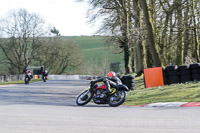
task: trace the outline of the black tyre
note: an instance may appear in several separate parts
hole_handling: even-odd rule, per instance
[[[183,70],[185,71],[180,71],[180,76],[190,76],[191,75],[191,71],[189,70]]]
[[[109,106],[114,107],[116,107],[122,104],[126,101],[127,97],[127,92],[123,90],[119,90],[119,91],[113,94],[110,98],[108,102]]]
[[[90,90],[86,90],[84,91],[80,94],[79,95],[76,99],[76,104],[80,106],[82,106],[88,103],[89,102],[90,102],[94,95],[95,94],[89,91]]]
[[[200,74],[193,74],[192,76],[192,80],[195,81],[200,81]]]
[[[178,72],[176,71],[169,71],[165,74],[167,74],[167,77],[178,76]]]
[[[135,81],[130,80],[132,81],[127,80],[122,82],[122,83],[126,85],[129,84],[135,83]]]
[[[174,66],[168,66],[164,69],[168,72],[169,71],[173,71],[177,70],[178,66],[176,65]]]
[[[121,82],[129,88],[129,90],[134,90],[135,86],[135,82],[133,81],[126,80],[126,81]]]
[[[132,75],[126,75],[122,77],[121,80],[130,80],[134,79],[134,76]]]
[[[133,82],[132,84],[126,85],[129,89],[130,90],[134,90],[135,86],[135,84]]]
[[[189,69],[189,65],[181,65],[183,66],[178,66],[178,69],[176,70],[181,71],[185,71]]]
[[[43,82],[46,82],[46,78],[47,80],[46,76],[42,76]]]
[[[183,83],[189,82],[192,81],[192,78],[189,74],[188,76],[184,76],[180,77],[180,82]]]
[[[190,69],[196,69],[200,68],[200,63],[196,63],[194,64],[190,64]]]
[[[191,69],[191,73],[194,74],[200,74],[200,69]]]
[[[178,84],[179,83],[179,79],[178,76],[171,76],[173,77],[169,77],[167,78],[168,82],[169,85],[174,84]]]

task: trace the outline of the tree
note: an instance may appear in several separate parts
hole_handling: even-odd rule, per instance
[[[60,36],[61,35],[59,31],[59,30],[54,27],[52,27],[54,28],[49,31],[56,36]]]
[[[146,0],[140,0],[142,9],[143,10],[144,18],[147,30],[147,34],[148,42],[150,49],[154,64],[155,67],[157,67],[161,66],[161,62],[158,52],[156,48],[156,44],[157,45],[155,41],[155,33],[153,24],[151,16],[150,10],[148,9],[147,2]]]
[[[21,9],[17,11],[13,11],[9,12],[8,16],[1,20],[1,24],[3,33],[7,37],[3,40],[4,42],[0,44],[0,48],[1,48],[6,58],[6,63],[9,64],[9,69],[11,74],[14,73],[23,73],[23,72],[27,66],[31,64],[37,57],[37,52],[40,48],[41,37],[45,34],[43,27],[44,27],[44,21],[38,14],[30,13],[26,10],[25,9]]]
[[[42,65],[46,66],[50,73],[57,74],[69,73],[67,71],[67,69],[70,67],[75,67],[81,64],[82,62],[81,51],[78,45],[74,42],[68,39],[63,38],[59,37],[55,36],[57,37],[52,37],[46,38],[42,44],[42,48],[39,55],[39,60]]]

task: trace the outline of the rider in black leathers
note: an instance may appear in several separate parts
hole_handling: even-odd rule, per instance
[[[104,90],[104,94],[107,94],[111,92],[111,88],[110,90],[111,86],[112,88],[116,88],[117,85],[122,84],[121,80],[116,76],[116,73],[111,71],[111,72],[108,73],[108,77],[104,77],[96,80],[95,81],[91,81],[91,84],[94,84],[98,82],[104,82],[105,85],[107,89],[106,90],[105,92]]]
[[[44,82],[46,82],[48,74],[48,71],[43,67],[41,67],[42,74],[42,78]]]

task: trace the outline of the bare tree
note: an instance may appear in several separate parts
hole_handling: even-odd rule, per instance
[[[43,65],[48,69],[50,73],[57,74],[69,73],[66,71],[70,68],[78,66],[82,63],[81,49],[79,47],[75,42],[66,38],[57,36],[53,36],[55,37],[49,37],[45,39],[44,37],[43,42],[41,45],[41,48],[38,55],[38,64],[42,64]]]
[[[154,65],[156,67],[161,66],[161,62],[158,52],[156,48],[156,44],[157,46],[155,39],[155,33],[154,26],[153,24],[150,10],[148,8],[147,4],[147,0],[140,0],[142,9],[143,10],[144,18],[147,30],[148,43],[149,45],[151,54],[153,59]]]
[[[42,37],[45,33],[43,29],[45,23],[43,19],[37,14],[31,13],[24,9],[21,9],[17,11],[13,11],[9,12],[8,16],[2,19],[1,22],[2,29],[3,33],[5,36],[4,42],[0,44],[0,48],[1,48],[6,58],[6,63],[10,65],[9,66],[10,73],[22,73],[28,65],[32,63],[37,57],[37,52],[40,48],[40,37]]]

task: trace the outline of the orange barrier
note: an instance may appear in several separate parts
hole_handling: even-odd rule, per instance
[[[38,75],[34,75],[34,79],[38,79]]]
[[[155,67],[157,68],[152,68],[144,69],[144,76],[145,84],[145,88],[157,87],[158,86],[163,86],[164,84],[163,76],[162,67]]]

